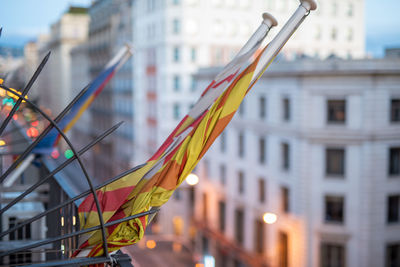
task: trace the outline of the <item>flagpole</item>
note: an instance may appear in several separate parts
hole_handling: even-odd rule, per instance
[[[229,62],[223,69],[214,79],[217,84],[219,80],[226,78],[227,74],[234,72],[238,64],[241,64],[247,61],[249,54],[253,54],[268,34],[271,28],[278,25],[278,23],[274,16],[267,12],[266,12],[261,15],[263,20],[260,25],[245,44],[239,51],[232,61]]]
[[[294,13],[289,19],[272,41],[270,42],[261,56],[253,77],[250,87],[259,79],[266,69],[289,39],[303,21],[308,15],[311,10],[315,10],[317,7],[315,0],[300,0],[300,5]]]
[[[9,187],[13,185],[16,180],[26,169],[33,160],[34,160],[35,156],[34,154],[29,154],[29,156],[21,163],[19,167],[12,172],[4,181],[4,187]]]

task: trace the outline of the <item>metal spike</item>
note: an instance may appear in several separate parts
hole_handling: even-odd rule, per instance
[[[7,175],[8,175],[14,170],[35,147],[45,136],[54,126],[51,124],[46,127],[46,128],[37,138],[11,165],[1,176],[0,178],[0,182],[1,184]],[[72,107],[80,98],[84,93],[86,93],[90,86],[90,84],[83,88],[80,92],[68,105],[56,118],[54,121],[59,122],[68,112]],[[1,87],[7,90],[9,90],[10,89],[4,86],[0,86]]]
[[[1,209],[0,210],[0,215],[2,214],[22,199],[31,192],[50,178],[52,177],[64,168],[69,165],[72,161],[76,159],[77,157],[76,155],[72,155],[74,156],[64,162],[46,176],[45,178],[41,179],[22,193],[22,194],[15,198],[3,208]],[[124,122],[120,122],[115,125],[106,131],[79,151],[78,152],[79,156],[83,154],[91,148],[98,143],[117,129],[119,128],[119,126]]]
[[[14,249],[0,253],[0,257],[2,257],[22,251],[24,251],[40,246],[69,238],[87,233],[95,231],[101,229],[101,225],[99,225],[84,229],[64,235],[46,239],[41,241],[37,241],[25,246],[20,247],[16,249]],[[103,225],[107,227],[137,218],[144,216],[150,215],[159,211],[159,207],[158,209],[150,210],[136,214],[126,217],[108,222]]]
[[[30,80],[26,86],[15,104],[3,123],[1,124],[0,129],[0,136],[10,121],[12,117],[17,110],[20,105],[35,81],[41,72],[48,60],[51,52],[49,51],[42,61]]]
[[[77,200],[82,198],[92,193],[90,189],[89,189],[72,198],[66,199],[64,202],[57,205],[41,213],[40,213],[29,219],[17,224],[16,226],[0,233],[0,238],[25,226],[41,218],[70,204]],[[96,186],[95,189],[97,190],[123,177],[145,166],[145,164],[141,164],[118,175],[110,179],[103,183]]]

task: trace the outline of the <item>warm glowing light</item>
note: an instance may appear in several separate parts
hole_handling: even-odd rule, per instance
[[[182,244],[175,242],[174,241],[172,247],[174,252],[177,253],[181,252],[182,248]]]
[[[264,222],[268,224],[272,224],[276,222],[277,220],[277,215],[273,213],[267,212],[265,214],[264,212],[263,218]]]
[[[64,217],[61,217],[61,225],[63,228],[64,224]]]
[[[69,149],[64,152],[64,156],[68,159],[71,159],[69,158],[73,157],[74,153],[73,154],[72,150]]]
[[[156,242],[153,240],[148,240],[146,243],[147,248],[152,249],[154,249],[156,246]]]
[[[4,140],[0,140],[0,146],[4,146],[6,143]]]
[[[39,121],[33,121],[31,124],[32,126],[37,127],[39,125]]]
[[[56,149],[54,149],[51,153],[51,157],[55,159],[57,159],[58,158],[60,154],[58,150]]]
[[[26,132],[26,133],[30,138],[37,137],[39,133],[37,129],[33,127],[30,127]]]
[[[72,224],[75,225],[76,225],[76,216],[72,216]]]
[[[14,121],[18,120],[18,114],[14,114],[13,116],[13,120],[16,120]]]
[[[196,262],[195,267],[204,267],[204,264],[202,263],[197,263]]]
[[[191,173],[192,174],[189,174],[186,178],[187,185],[188,184],[192,186],[196,185],[199,181],[199,177],[195,174]]]

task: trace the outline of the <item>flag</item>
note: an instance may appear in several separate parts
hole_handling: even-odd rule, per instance
[[[182,120],[153,156],[147,161],[143,167],[100,189],[96,193],[100,203],[102,216],[105,223],[147,211],[152,207],[162,206],[168,200],[174,191],[194,168],[214,141],[230,121],[238,108],[246,93],[253,78],[254,71],[257,65],[259,56],[248,66],[251,58],[257,50],[269,29],[260,27],[231,63],[227,65],[224,69],[211,83],[205,90],[198,101],[187,115]],[[138,242],[143,236],[148,220],[148,216],[144,216],[124,222],[106,228],[108,250],[113,251],[125,246]],[[81,236],[79,249],[75,252],[74,256],[86,256],[90,257],[104,255],[101,231],[99,230]],[[78,208],[81,228],[85,229],[99,225],[99,214],[92,195],[89,195]]]
[[[69,112],[62,118],[58,124],[61,130],[65,133],[70,130],[83,113],[91,104],[97,96],[100,93],[115,74],[131,56],[131,51],[129,46],[123,46],[120,50],[108,63],[103,70],[90,84],[88,89],[71,108]],[[54,147],[57,143],[60,135],[56,128],[53,128],[36,146],[33,151],[33,153],[51,153]]]

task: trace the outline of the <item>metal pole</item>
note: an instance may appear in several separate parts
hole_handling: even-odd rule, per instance
[[[47,244],[55,242],[61,240],[84,234],[90,232],[96,231],[97,230],[102,229],[102,225],[99,225],[92,227],[71,233],[41,241],[34,242],[28,245],[15,249],[6,252],[0,253],[0,257],[2,257],[19,252],[27,250]],[[108,222],[104,224],[104,227],[108,227],[117,224],[137,218],[155,213],[159,211],[159,208],[155,209],[154,209],[144,212],[143,212],[130,216],[120,219]]]
[[[268,45],[263,53],[260,58],[260,60],[256,68],[250,87],[252,87],[257,80],[259,79],[266,69],[289,39],[303,21],[310,11],[316,9],[318,4],[313,0],[300,0],[301,4],[279,32],[275,37]]]
[[[18,96],[18,99],[16,103],[6,118],[3,122],[0,127],[0,136],[8,124],[14,114],[15,113],[22,102],[35,81],[44,67],[48,60],[51,52],[48,52],[48,53],[44,58],[38,67],[28,83],[24,89],[21,95],[17,95],[14,91],[13,94]]]
[[[4,208],[0,209],[0,214],[2,214],[23,198],[45,182],[50,178],[67,166],[77,158],[75,155],[69,159],[65,161],[55,169],[48,174],[45,178],[41,179],[37,182],[31,186],[20,195],[14,199],[14,200],[7,204]],[[82,155],[92,147],[102,140],[117,129],[122,123],[122,121],[106,131],[101,135],[78,152],[78,156]],[[16,169],[19,170],[20,168]]]
[[[56,211],[61,208],[66,206],[73,202],[82,198],[90,194],[92,190],[88,190],[72,198],[67,200],[63,203],[62,203],[35,216],[30,219],[26,220],[11,228],[6,231],[0,233],[0,238],[12,232],[17,230],[22,227],[39,219],[43,217],[52,212]],[[97,190],[133,172],[139,169],[145,165],[146,164],[142,164],[122,173],[111,179],[95,187],[95,190]]]
[[[26,102],[28,103],[44,117],[50,122],[50,123],[58,132],[61,135],[72,151],[74,155],[76,155],[78,163],[80,166],[85,178],[87,181],[91,191],[92,192],[96,207],[98,211],[99,222],[100,222],[104,253],[106,257],[109,257],[108,248],[106,237],[106,233],[104,225],[104,220],[102,214],[102,210],[101,210],[99,201],[93,185],[79,155],[67,136],[65,134],[60,128],[56,122],[52,119],[32,102],[26,98]],[[25,151],[23,154],[26,156],[30,152]],[[31,149],[32,150],[34,146],[31,145],[27,150]],[[6,90],[11,91],[9,88],[3,87]],[[23,156],[19,157],[14,163]],[[35,140],[33,144],[38,140]],[[7,170],[8,172],[11,167]],[[3,176],[5,177],[3,173]]]
[[[45,136],[54,126],[51,122],[50,124],[30,145],[13,163],[0,177],[0,183],[4,180],[6,176],[10,174],[22,161],[35,147]],[[66,114],[72,107],[89,88],[90,85],[87,85],[69,104],[56,118],[54,122],[58,123]],[[31,105],[36,110],[50,122],[52,121],[50,117],[45,113],[42,111],[33,103],[30,100],[26,99],[25,101]],[[0,87],[9,92],[13,92],[9,88],[3,85],[0,85]]]

